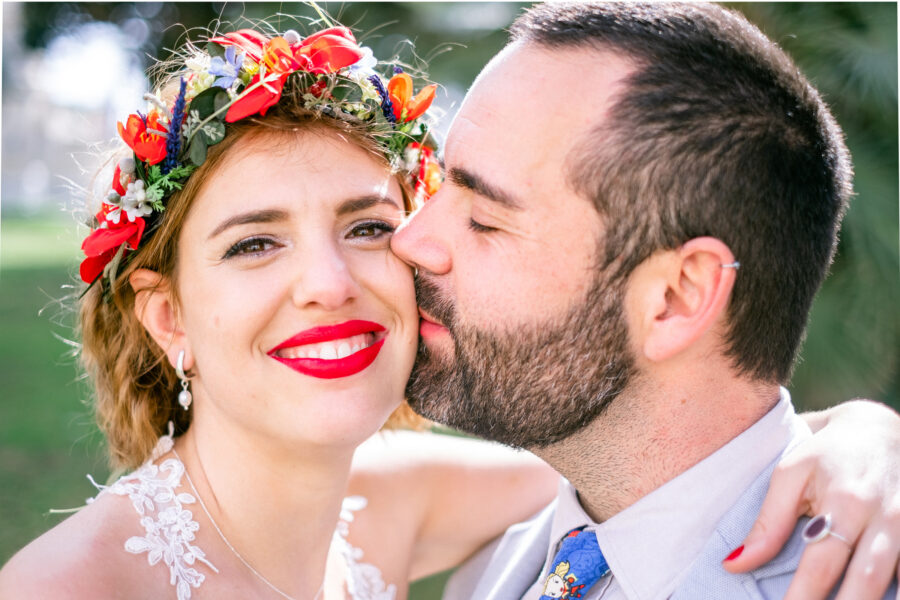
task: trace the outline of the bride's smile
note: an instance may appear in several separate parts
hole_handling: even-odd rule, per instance
[[[359,320],[355,320],[331,326],[316,327],[299,333],[271,350],[268,354],[278,361],[299,372],[310,376],[328,379],[353,375],[365,369],[374,361],[383,345],[386,334],[385,328],[377,323]]]

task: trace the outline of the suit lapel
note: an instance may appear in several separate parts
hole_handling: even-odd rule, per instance
[[[556,506],[555,501],[529,522],[514,525],[509,528],[494,552],[475,589],[472,597],[481,600],[520,600],[527,590],[538,578],[545,562],[549,546],[549,539]]]

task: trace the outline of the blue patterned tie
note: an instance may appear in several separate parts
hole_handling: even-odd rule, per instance
[[[591,531],[583,531],[584,527],[571,530],[563,539],[556,555],[550,565],[550,571],[544,578],[540,600],[571,599],[581,598],[592,586],[610,571],[606,561],[599,547],[595,533]]]

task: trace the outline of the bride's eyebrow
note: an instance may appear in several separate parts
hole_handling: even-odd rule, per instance
[[[392,197],[376,195],[372,194],[348,199],[342,202],[338,207],[336,212],[338,216],[341,216],[370,208],[379,204],[384,204],[395,208],[401,210],[400,206]]]
[[[242,213],[229,218],[224,221],[217,226],[208,237],[209,241],[229,228],[245,224],[282,222],[288,220],[290,216],[287,211],[276,209],[265,209]]]

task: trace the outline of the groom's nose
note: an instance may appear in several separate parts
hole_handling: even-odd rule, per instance
[[[446,196],[441,189],[395,232],[391,240],[391,248],[396,255],[417,269],[437,275],[443,275],[450,271],[452,264],[451,251],[453,247],[453,232],[452,217],[447,213]]]

